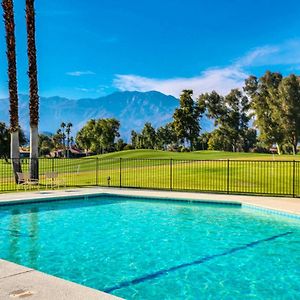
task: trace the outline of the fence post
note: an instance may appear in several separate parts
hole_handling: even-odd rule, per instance
[[[292,182],[293,186],[292,190],[293,194],[293,197],[295,197],[295,165],[296,163],[294,159],[293,162],[293,175]]]
[[[227,194],[229,194],[230,190],[230,161],[228,158],[227,163]]]
[[[97,156],[96,161],[96,186],[98,186],[98,177],[99,163],[99,159]]]
[[[122,158],[120,158],[119,161],[119,173],[120,177],[119,182],[120,180],[119,185],[121,189],[122,187]]]
[[[173,183],[172,185],[173,181],[173,177],[172,179],[173,175],[173,160],[171,157],[170,162],[170,191],[172,191],[173,187]]]

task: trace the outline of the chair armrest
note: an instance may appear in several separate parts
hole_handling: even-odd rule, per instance
[[[29,182],[33,183],[37,183],[40,181],[37,179],[28,179],[27,182],[28,182],[31,183]]]

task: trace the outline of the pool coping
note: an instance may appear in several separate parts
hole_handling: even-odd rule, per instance
[[[79,199],[84,198],[85,200],[99,196],[117,196],[144,199],[175,201],[186,201],[191,202],[239,206],[300,220],[300,200],[293,198],[265,197],[255,196],[212,194],[195,193],[185,192],[175,192],[151,190],[140,190],[109,188],[77,188],[79,189],[65,190],[24,192],[7,194],[0,194],[0,206],[5,205],[23,204],[33,202],[41,202],[65,200]],[[20,298],[25,296],[32,300],[37,299],[50,300],[54,299],[58,300],[101,299],[107,300],[122,299],[115,296],[81,285],[31,269],[0,259],[0,299]],[[13,293],[21,294],[15,297]]]
[[[0,299],[19,299],[24,298],[32,300],[76,300],[81,300],[85,299],[94,300],[121,300],[121,298],[84,286],[32,269],[4,260],[0,259],[0,267],[1,271],[0,276]]]
[[[25,192],[6,194],[0,194],[0,205],[5,205],[32,202],[38,202],[58,200],[69,200],[78,198],[82,198],[86,199],[90,197],[94,197],[106,195],[113,195],[134,198],[156,199],[172,201],[192,201],[196,202],[218,204],[239,205],[244,207],[263,210],[271,213],[282,214],[288,217],[296,217],[300,216],[300,199],[296,198],[278,197],[268,197],[244,195],[209,194],[205,193],[183,192],[148,190],[143,190],[120,188],[103,188],[98,187],[94,188],[83,188],[64,190],[58,190]]]

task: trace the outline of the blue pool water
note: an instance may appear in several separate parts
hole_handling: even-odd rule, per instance
[[[129,299],[300,299],[300,221],[286,218],[236,206],[220,205],[196,204],[185,202],[175,202],[151,201],[113,197],[103,197],[86,200],[61,201],[0,207],[0,257],[50,274]]]

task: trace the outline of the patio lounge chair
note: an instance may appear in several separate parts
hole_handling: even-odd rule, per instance
[[[23,186],[26,191],[27,189],[27,187],[31,189],[33,186],[37,186],[37,187],[39,191],[39,180],[35,179],[31,179],[28,173],[17,172],[17,190],[19,190],[20,186]]]
[[[52,188],[57,187],[58,189],[61,185],[62,186],[66,187],[66,183],[63,179],[59,178],[59,176],[58,172],[47,172],[46,174],[45,172],[46,189],[47,189],[49,185]]]

